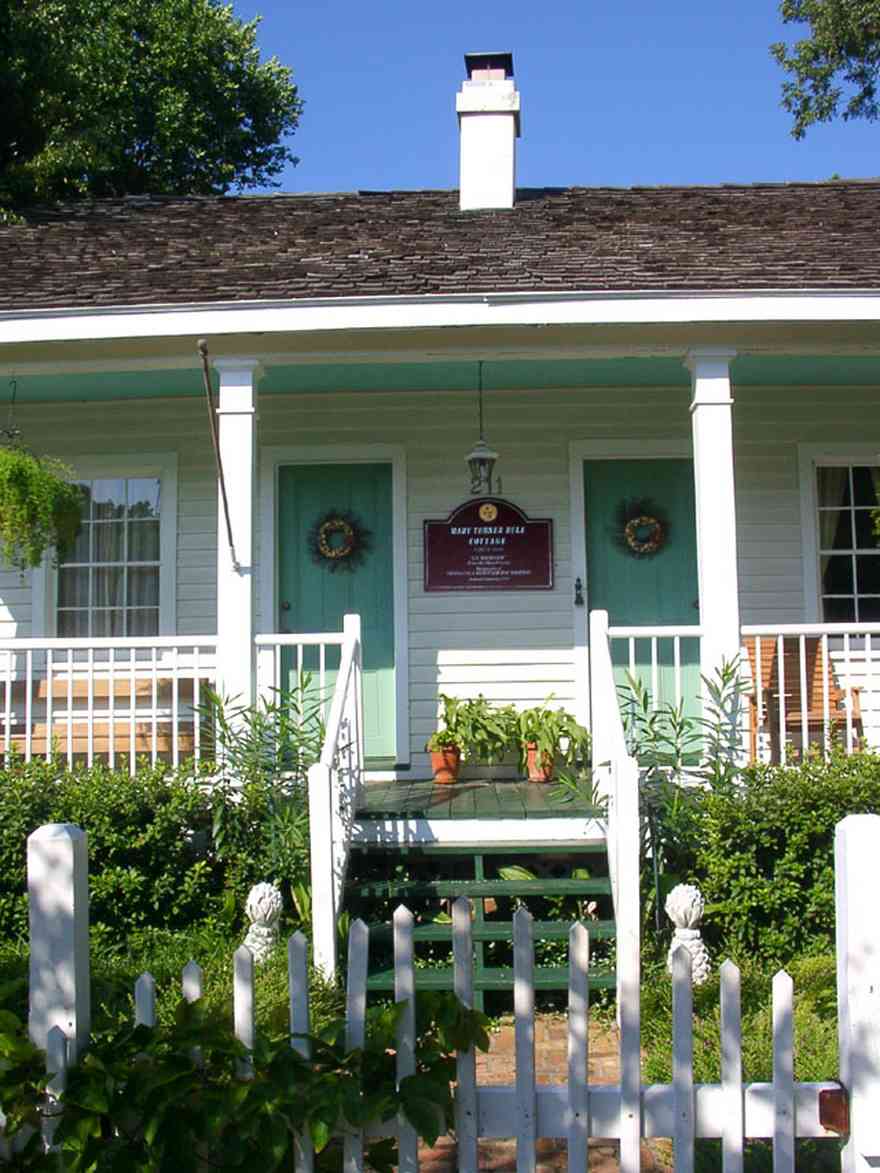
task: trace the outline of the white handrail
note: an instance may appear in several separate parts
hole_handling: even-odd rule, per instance
[[[624,626],[614,625],[607,628],[609,639],[630,638],[661,638],[665,637],[698,638],[703,635],[703,628],[698,625],[656,625],[650,626],[628,625]]]
[[[880,633],[880,622],[872,623],[830,623],[758,624],[742,625],[741,630],[742,636],[817,636],[872,635]]]
[[[362,661],[360,616],[347,614],[344,619],[341,663],[328,716],[320,759],[308,771],[311,859],[313,963],[332,979],[337,969],[337,923],[340,912],[353,822],[363,780]]]
[[[49,638],[0,639],[0,651],[90,650],[166,649],[200,647],[215,647],[218,639],[217,635],[171,636],[61,638],[57,637]]]

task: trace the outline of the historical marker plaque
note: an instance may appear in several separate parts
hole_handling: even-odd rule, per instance
[[[548,519],[532,519],[510,502],[497,498],[479,498],[461,505],[444,521],[424,521],[424,586],[427,591],[546,590],[553,587],[553,521]]]

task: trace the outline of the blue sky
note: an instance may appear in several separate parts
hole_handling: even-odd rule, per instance
[[[878,175],[879,124],[839,122],[811,130],[801,143],[789,136],[790,117],[780,107],[781,73],[767,50],[772,40],[793,38],[796,30],[779,22],[776,0],[678,0],[556,1],[524,0],[449,0],[444,4],[377,0],[372,4],[310,0],[236,0],[239,17],[264,16],[259,38],[264,55],[274,54],[291,66],[307,106],[292,144],[302,163],[283,175],[281,190],[320,191],[457,186],[457,130],[453,97],[464,75],[463,52],[471,50],[511,50],[522,101],[523,136],[518,146],[519,185],[627,185],[805,180]]]

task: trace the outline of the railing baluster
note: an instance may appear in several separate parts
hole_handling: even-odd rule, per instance
[[[112,770],[115,766],[115,648],[110,647],[108,654],[108,726],[109,748],[109,765]]]
[[[677,635],[673,636],[673,661],[675,705],[678,706],[682,703],[682,683],[681,660],[681,637]]]
[[[11,754],[11,729],[12,707],[13,665],[17,668],[17,654],[9,649],[6,654],[6,674],[4,732],[4,757],[7,765]]]
[[[806,654],[806,638],[802,633],[798,640],[799,674],[801,701],[801,753],[802,759],[806,756],[809,743],[808,698],[807,687]]]
[[[73,696],[74,666],[74,650],[71,646],[68,650],[67,663],[67,760],[69,769],[73,764]]]
[[[47,653],[46,722],[45,757],[47,761],[51,760],[53,749],[54,672],[54,658],[53,648],[48,648]]]
[[[850,633],[844,633],[844,698],[846,729],[846,742],[847,754],[852,754],[854,746],[854,735],[852,711],[853,707],[852,696],[852,670],[850,656]]]
[[[136,701],[137,691],[136,660],[137,654],[136,649],[132,647],[129,651],[129,767],[130,775],[134,776],[136,769],[136,720],[137,708]]]
[[[200,734],[201,730],[200,709],[201,700],[200,695],[200,647],[196,644],[193,649],[192,668],[192,715],[193,737],[193,756],[196,763],[200,763],[201,755]]]
[[[319,693],[322,703],[325,695],[326,687],[326,645],[322,642],[319,646]]]
[[[150,675],[151,697],[151,763],[155,765],[158,758],[158,680],[157,649],[154,645],[151,649]]]
[[[779,697],[778,725],[780,762],[784,765],[787,760],[786,725],[785,671],[784,662],[784,636],[780,634],[777,640],[777,669]]]
[[[828,636],[824,633],[821,639],[822,671],[823,724],[823,756],[827,761],[830,751],[831,728],[830,715],[830,701],[829,678],[830,666]]]
[[[90,646],[87,653],[87,695],[86,714],[87,736],[87,763],[91,767],[94,761],[94,723],[93,719],[94,707],[94,648]]]
[[[25,760],[29,762],[32,757],[33,727],[33,651],[29,648],[26,653],[26,676],[25,707]]]
[[[650,640],[651,684],[651,708],[656,711],[660,707],[659,684],[658,639],[657,636],[652,636]]]
[[[873,711],[874,706],[873,700],[874,694],[874,679],[872,638],[871,634],[867,634],[865,638],[865,670],[866,692],[871,701],[870,709]],[[864,734],[864,714],[863,716],[863,736]]]
[[[180,761],[179,748],[179,647],[175,645],[172,651],[172,716],[171,720],[172,740],[172,763],[174,767],[178,766]]]
[[[756,754],[760,757],[761,740],[764,735],[764,697],[762,663],[762,640],[760,636],[755,636],[755,680],[754,684],[756,692],[756,721],[757,725],[755,742]]]

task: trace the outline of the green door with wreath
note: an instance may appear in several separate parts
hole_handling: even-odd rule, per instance
[[[699,617],[693,465],[691,459],[662,459],[592,460],[584,465],[588,599],[590,609],[607,609],[612,626],[698,625]],[[650,640],[637,640],[635,648],[635,671],[651,693],[656,679],[656,703],[676,702],[673,640],[659,640],[656,673],[653,667]],[[695,715],[699,681],[699,640],[681,640],[682,693],[687,714]],[[618,684],[625,685],[630,665],[627,644],[616,641],[611,645]],[[628,521],[642,515],[659,521],[660,531],[650,523],[628,525]],[[656,551],[652,547],[659,534],[661,540]]]
[[[361,615],[364,665],[363,692],[366,755],[372,765],[393,764],[396,755],[392,489],[391,465],[386,463],[286,465],[279,469],[279,523],[278,527],[280,631],[296,632],[340,632],[346,612]],[[339,662],[338,649],[327,649],[328,689],[332,688]],[[307,656],[303,667],[317,678],[318,660],[316,651]],[[342,518],[351,528],[333,525],[333,518]],[[354,538],[352,553],[345,553]]]

